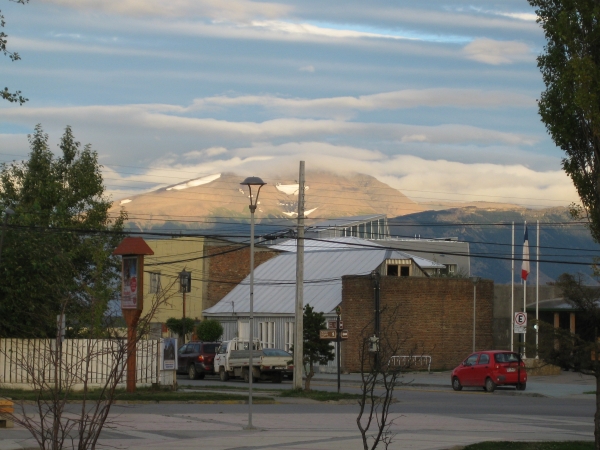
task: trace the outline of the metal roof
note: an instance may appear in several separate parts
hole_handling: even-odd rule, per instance
[[[412,259],[422,268],[434,267],[441,268],[445,266],[428,260],[385,248],[377,248],[370,242],[356,238],[336,238],[337,242],[329,242],[330,247],[306,245],[304,260],[304,305],[309,304],[318,312],[330,313],[341,301],[342,275],[367,275],[377,268],[387,259]],[[254,270],[254,314],[293,314],[295,310],[295,296],[296,264],[295,239],[287,245],[281,244],[272,247],[281,250],[282,246],[289,250],[265,262]],[[233,309],[236,313],[249,313],[249,276],[238,285],[219,302],[203,312],[207,315],[230,315]],[[351,246],[349,240],[356,244],[367,245],[364,247]]]

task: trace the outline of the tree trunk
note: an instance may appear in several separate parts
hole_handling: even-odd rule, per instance
[[[594,439],[596,442],[595,449],[600,450],[600,371],[596,370],[594,374],[596,375],[596,414],[594,414]]]
[[[314,366],[312,362],[309,365],[309,370],[306,375],[305,390],[305,391],[309,391],[311,390],[310,385],[311,380],[314,375]]]

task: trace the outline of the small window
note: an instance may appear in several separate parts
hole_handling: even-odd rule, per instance
[[[203,344],[203,353],[209,354],[213,354],[216,353],[216,350],[218,346],[219,348],[219,344]]]
[[[187,345],[185,345],[181,346],[178,350],[178,354],[184,354],[186,351]]]
[[[194,346],[193,353],[200,353],[200,345],[198,344]]]
[[[293,344],[294,338],[294,333],[295,323],[293,322],[285,322],[285,351],[290,351]]]
[[[410,267],[408,266],[402,266],[400,269],[400,276],[403,277],[408,277],[410,274]]]
[[[398,265],[388,265],[387,268],[387,275],[390,276],[398,276]]]
[[[465,360],[465,365],[467,366],[471,366],[475,364],[478,358],[479,354],[475,354],[470,356]]]
[[[158,293],[160,292],[161,288],[161,286],[160,273],[156,273],[150,272],[150,282],[149,293],[153,294]]]
[[[479,363],[480,364],[488,364],[489,362],[489,355],[487,354],[483,354],[480,356]]]
[[[259,333],[260,341],[262,348],[275,348],[274,338],[275,322],[259,322]]]
[[[227,348],[228,344],[227,342],[221,344],[217,352],[220,354],[223,354],[227,352]]]

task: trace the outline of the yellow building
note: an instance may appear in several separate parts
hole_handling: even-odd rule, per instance
[[[183,237],[169,239],[145,240],[150,248],[154,251],[154,255],[145,257],[144,264],[144,309],[142,315],[147,314],[156,300],[158,294],[162,292],[164,300],[156,312],[151,322],[164,324],[170,317],[179,318],[184,317],[184,306],[183,295],[180,289],[180,272],[186,271],[191,273],[191,291],[185,294],[185,317],[201,321],[203,293],[203,256],[205,241],[203,237]],[[164,336],[166,331],[163,326],[162,333]]]

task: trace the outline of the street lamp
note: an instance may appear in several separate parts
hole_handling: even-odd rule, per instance
[[[476,344],[476,288],[477,284],[480,280],[480,277],[470,277],[471,282],[472,280],[474,290],[473,291],[473,350],[471,351],[475,352]]]
[[[260,177],[248,177],[240,184],[248,187],[250,204],[249,207],[251,215],[250,246],[250,292],[249,315],[249,366],[248,370],[249,384],[249,410],[248,425],[244,429],[254,429],[252,422],[252,397],[253,375],[253,334],[254,325],[253,306],[254,272],[254,216],[257,206],[260,189],[266,184]],[[252,196],[252,187],[257,188],[256,197]]]
[[[9,207],[7,207],[4,211],[4,216],[2,232],[0,235],[0,257],[1,259],[3,241],[7,224],[8,218],[8,217],[13,215],[16,213]]]

